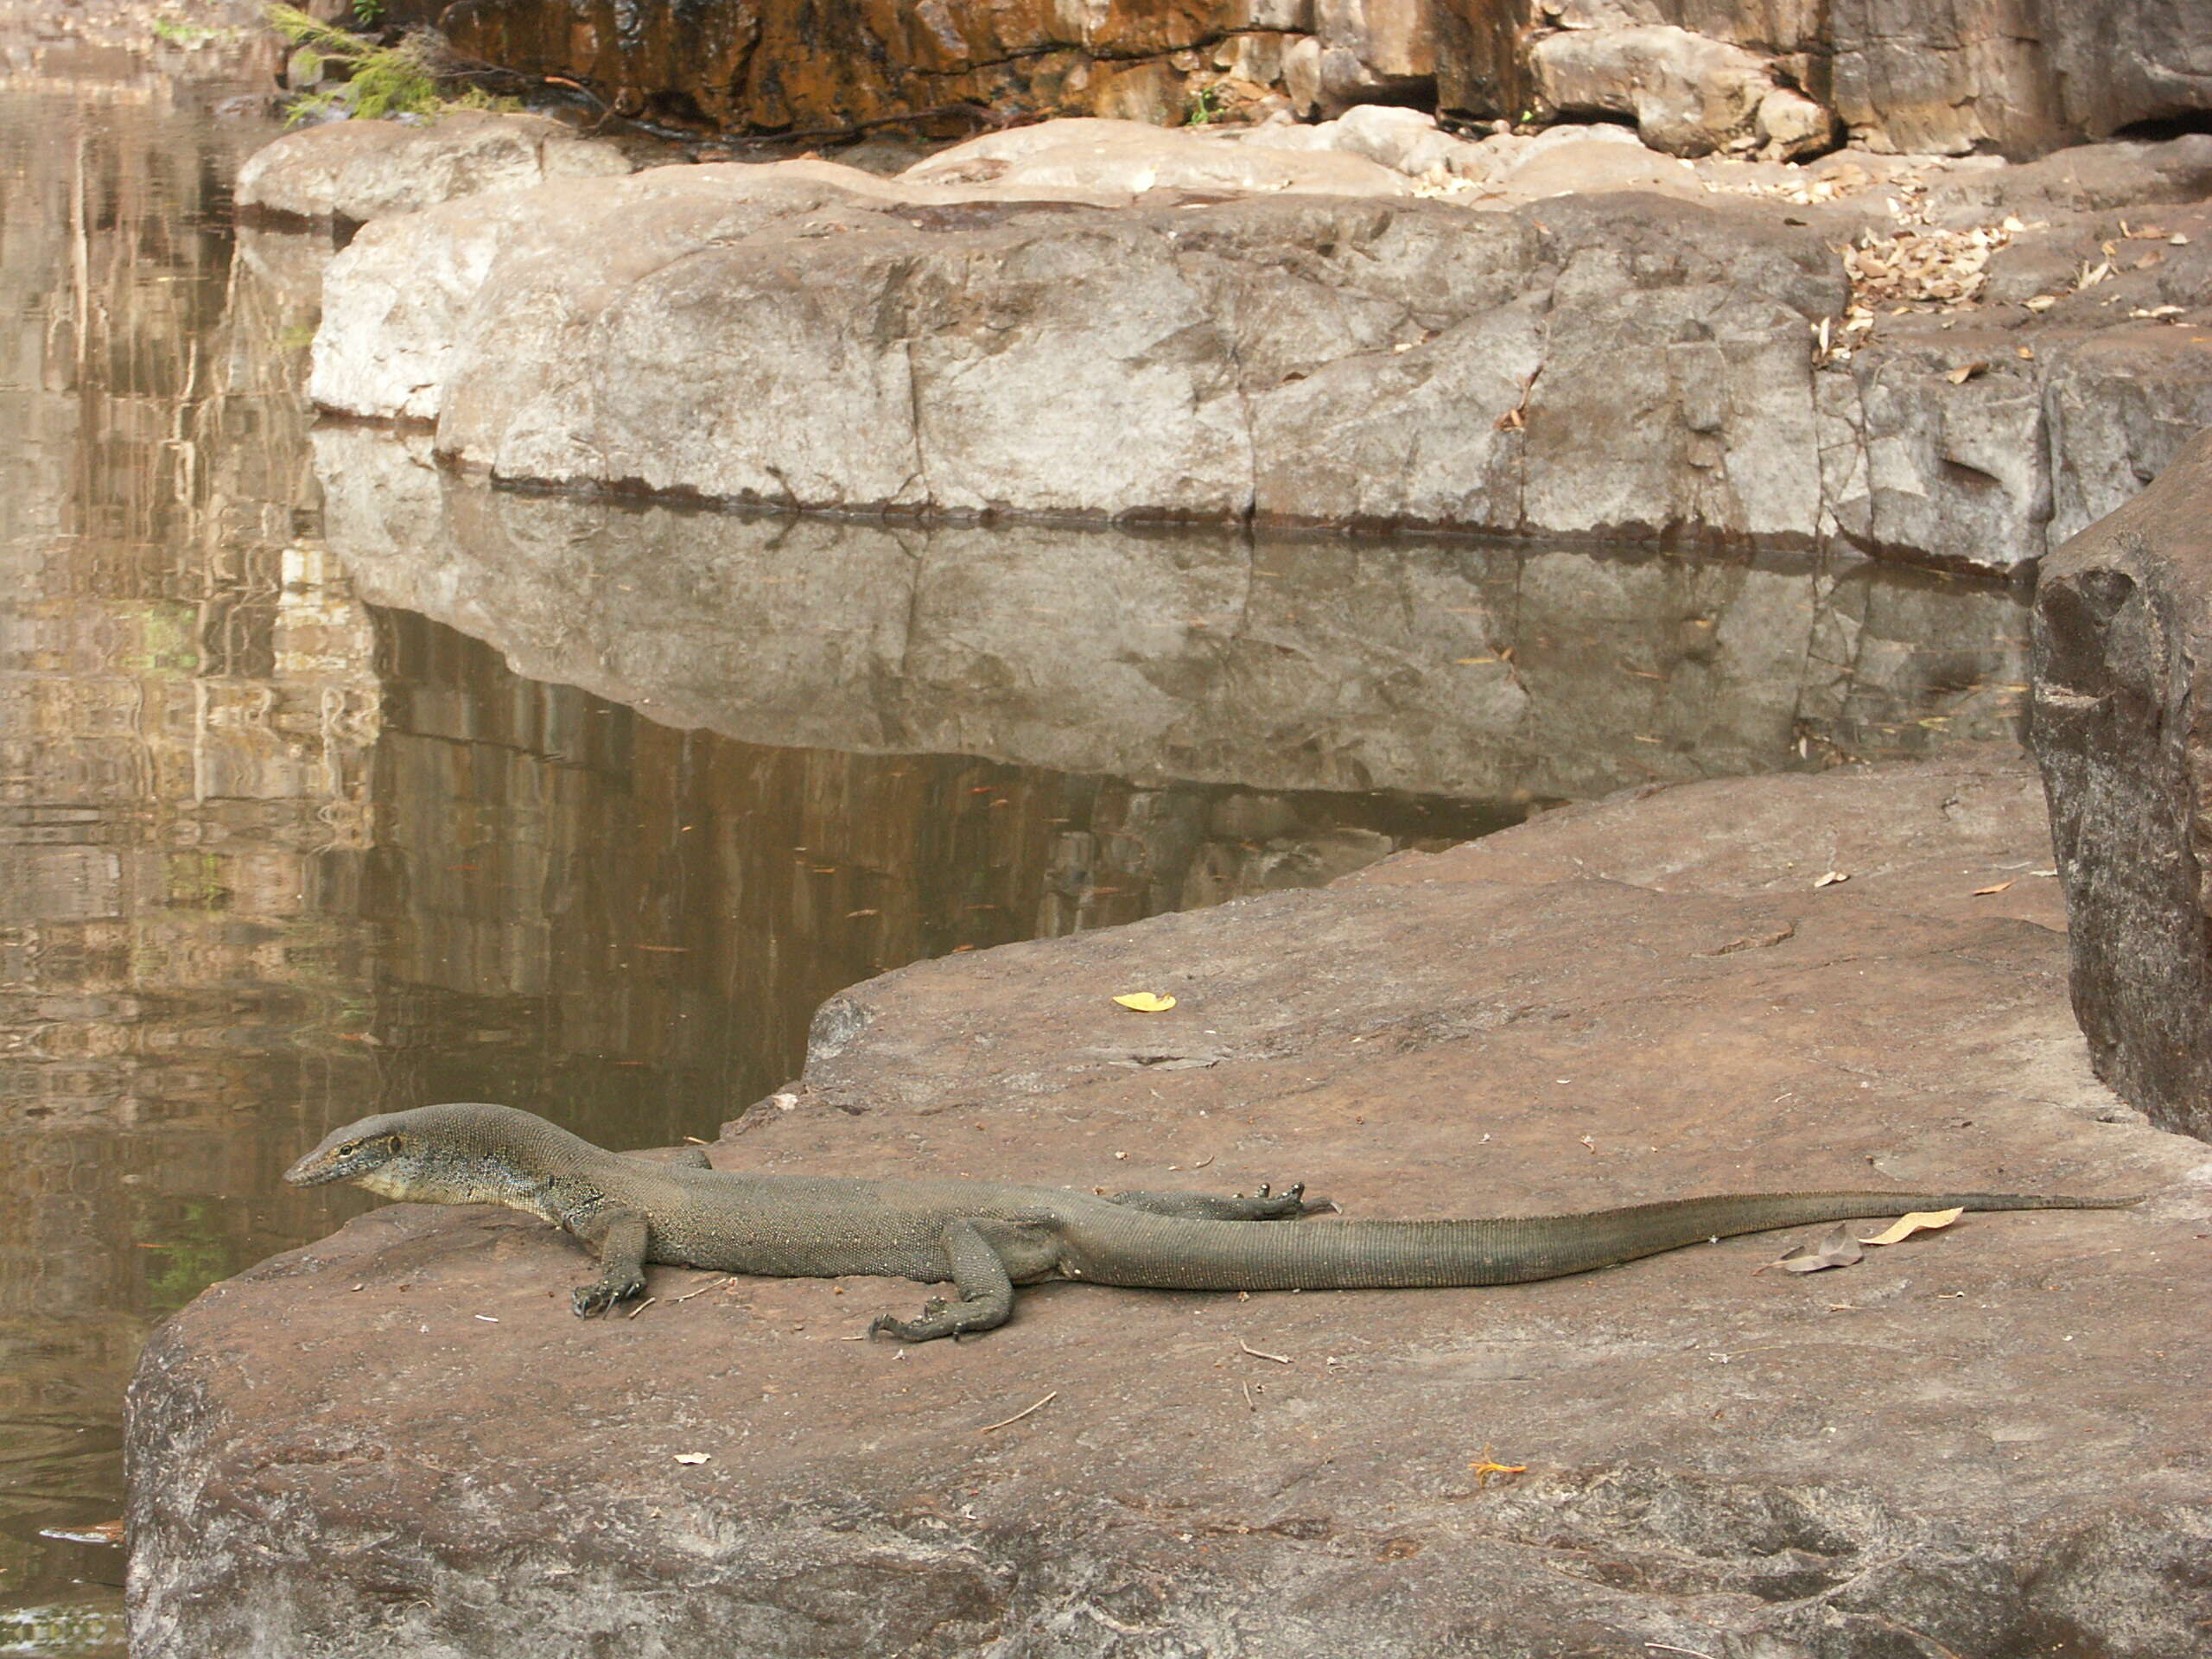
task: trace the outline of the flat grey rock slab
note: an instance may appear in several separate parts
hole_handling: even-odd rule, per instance
[[[555,179],[626,175],[634,165],[617,144],[586,137],[562,123],[539,116],[457,110],[431,121],[351,120],[302,128],[275,141],[246,160],[235,185],[235,200],[241,207],[292,218],[365,221],[492,191],[525,188]]]
[[[2212,1153],[2151,1128],[2094,1082],[2064,997],[2065,944],[2036,779],[2016,756],[1690,786],[1563,811],[1442,855],[1400,857],[1335,887],[916,965],[832,999],[803,1081],[740,1117],[712,1156],[747,1169],[995,1175],[1114,1188],[1306,1179],[1360,1216],[1559,1211],[1711,1190],[1943,1183],[2153,1194],[2133,1212],[1979,1216],[1820,1275],[1759,1272],[1794,1236],[1738,1239],[1580,1278],[1501,1289],[1204,1296],[1065,1286],[1026,1294],[1012,1324],[982,1338],[907,1350],[852,1338],[922,1293],[887,1281],[736,1281],[659,1268],[641,1314],[586,1325],[566,1312],[582,1257],[542,1225],[501,1212],[388,1208],[209,1291],[156,1335],[130,1401],[133,1652],[167,1656],[829,1655],[1648,1655],[1653,1645],[1743,1659],[2070,1651],[2166,1659],[2201,1650],[2212,1609],[2202,1569],[2212,1524],[2205,1304],[2212,1278]],[[1136,988],[1174,993],[1173,1014],[1134,1016],[1109,999]]]

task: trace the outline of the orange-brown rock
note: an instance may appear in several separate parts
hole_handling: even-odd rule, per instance
[[[1246,27],[1255,8],[1247,0],[1166,0],[1166,3],[1072,8],[1031,0],[988,5],[868,0],[842,4],[806,0],[766,0],[763,4],[695,3],[641,8],[601,0],[558,6],[533,0],[461,0],[445,10],[440,24],[458,51],[529,73],[582,79],[607,99],[666,118],[724,128],[810,131],[916,118],[946,132],[970,130],[979,118],[1067,112],[1180,119],[1192,97],[1242,61],[1251,48],[1238,37],[1281,32]]]

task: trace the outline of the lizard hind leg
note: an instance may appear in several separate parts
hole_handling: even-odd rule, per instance
[[[918,1319],[902,1320],[886,1315],[873,1321],[868,1335],[886,1334],[905,1342],[916,1343],[992,1329],[1006,1322],[1012,1313],[1014,1287],[1006,1265],[974,1224],[963,1219],[946,1223],[941,1240],[958,1300],[931,1299]]]
[[[1263,1183],[1255,1196],[1222,1196],[1182,1192],[1132,1192],[1109,1195],[1109,1202],[1152,1213],[1186,1219],[1237,1221],[1289,1220],[1338,1208],[1331,1200],[1306,1198],[1303,1184],[1294,1185],[1277,1194]]]

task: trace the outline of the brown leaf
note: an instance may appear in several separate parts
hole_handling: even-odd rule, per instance
[[[1948,1227],[1964,1213],[1962,1206],[1938,1211],[1907,1213],[1879,1234],[1858,1240],[1862,1245],[1884,1246],[1895,1244],[1921,1230],[1931,1230]]]
[[[2011,879],[2004,881],[1974,889],[1972,896],[1986,896],[2001,893],[2009,889],[2014,884]]]
[[[1855,1264],[1862,1259],[1864,1252],[1846,1227],[1839,1225],[1816,1248],[1796,1247],[1769,1265],[1791,1273],[1804,1274]]]
[[[1986,361],[1976,361],[1961,365],[1950,371],[1947,377],[1952,385],[1961,385],[1986,371],[1989,365]]]

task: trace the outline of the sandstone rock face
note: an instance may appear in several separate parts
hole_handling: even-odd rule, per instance
[[[236,200],[239,207],[294,217],[364,221],[487,191],[528,188],[550,180],[626,175],[632,165],[616,145],[581,137],[558,122],[536,116],[458,111],[422,126],[391,121],[347,121],[308,127],[286,135],[248,159],[237,178]]]
[[[2164,1126],[2212,1139],[2212,812],[2204,712],[2212,695],[2212,432],[2196,440],[2152,488],[2075,537],[2047,563],[2037,600],[2033,739],[2046,783],[2072,927],[2074,1005],[2101,1077]]]
[[[1029,114],[1120,116],[1162,124],[1286,104],[1326,117],[1363,102],[1406,103],[1479,119],[1520,118],[1556,92],[1574,89],[1575,105],[1636,114],[1673,148],[1750,133],[1783,154],[1821,146],[1839,119],[1858,143],[1891,152],[2034,154],[2140,124],[2199,118],[2212,105],[2212,17],[2173,0],[1942,0],[1932,5],[1895,0],[1178,0],[1173,5],[1076,5],[1025,0],[913,7],[875,0],[636,6],[621,0],[454,0],[441,11],[410,2],[410,16],[429,10],[463,52],[527,73],[582,79],[622,111],[736,129],[832,132],[906,117],[957,133],[988,108]]]
[[[1295,41],[1314,41],[1312,5],[1271,0],[1177,0],[1172,4],[960,3],[919,6],[880,0],[830,4],[798,0],[741,5],[721,0],[645,8],[620,0],[456,0],[440,14],[440,28],[461,52],[527,73],[582,79],[620,109],[721,127],[809,131],[918,116],[952,133],[970,129],[980,111],[999,109],[1181,121],[1206,88],[1262,90],[1249,76],[1279,77],[1284,47]],[[1393,67],[1420,45],[1410,35],[1410,0],[1336,0],[1330,40],[1349,55],[1370,48],[1378,55],[1360,85],[1395,83]]]
[[[2212,362],[2171,321],[2212,294],[2212,208],[2160,209],[2156,238],[2110,208],[2112,166],[1956,168],[1915,199],[1927,213],[2002,214],[2012,171],[2035,201],[2071,200],[1989,257],[1987,302],[1964,313],[1906,308],[1841,350],[1847,284],[1835,245],[1893,229],[1880,193],[1794,207],[1757,177],[1743,185],[1615,137],[1500,137],[1470,146],[1413,123],[1345,117],[1333,132],[1444,181],[1421,184],[1362,154],[1274,150],[1262,130],[1236,143],[1102,122],[1053,124],[976,140],[890,181],[823,162],[670,168],[480,198],[373,223],[331,266],[310,393],[352,416],[431,422],[445,456],[505,480],[631,487],[741,503],[932,515],[1024,513],[1828,543],[1940,563],[2010,569],[2127,498],[2212,411]],[[2137,200],[2185,190],[2212,140],[2196,137],[2134,153]],[[1622,194],[1551,195],[1618,156]]]
[[[870,1173],[941,1171],[1134,1187],[1310,1179],[1357,1215],[1555,1210],[1712,1189],[1956,1182],[2155,1194],[2133,1212],[1976,1217],[1827,1274],[1754,1273],[1795,1238],[1734,1240],[1580,1279],[1493,1290],[1201,1296],[1069,1286],[1029,1292],[1004,1330],[910,1351],[845,1339],[922,1293],[885,1281],[730,1281],[659,1268],[640,1317],[582,1324],[565,1306],[582,1258],[539,1224],[502,1212],[389,1208],[207,1293],[155,1336],[131,1397],[132,1638],[137,1659],[758,1654],[1374,1656],[1724,1653],[1827,1659],[1914,1649],[2173,1659],[2202,1645],[2210,1345],[2187,1308],[2212,1294],[2212,1174],[2202,1144],[2150,1129],[2093,1082],[2065,1004],[2058,904],[2033,777],[2018,763],[1947,766],[1701,785],[1563,812],[1443,855],[1396,859],[1332,889],[922,964],[844,994],[823,1011],[805,1081],[713,1148],[723,1166]],[[1176,991],[1179,1010],[1138,1023],[1106,999],[1139,985]]]
[[[1509,545],[1431,545],[1044,526],[915,525],[700,512],[499,490],[438,470],[420,447],[361,426],[326,426],[314,435],[327,536],[368,600],[426,613],[496,645],[520,671],[643,708],[661,725],[702,726],[743,741],[868,753],[960,752],[1070,772],[1293,791],[1390,791],[1496,804],[1510,818],[1534,803],[1589,798],[1626,787],[2012,734],[2024,693],[2024,601],[2006,585],[1956,582],[1853,559],[1840,571],[1807,560],[1705,562]]]
[[[1932,5],[1892,0],[1768,0],[1749,6],[1724,0],[1440,0],[1438,73],[1440,106],[1481,117],[1514,116],[1522,92],[1498,60],[1517,51],[1538,67],[1555,54],[1621,61],[1636,35],[1662,29],[1691,32],[1708,47],[1681,48],[1683,60],[1719,46],[1748,54],[1774,83],[1821,112],[1796,118],[1824,127],[1830,111],[1858,143],[1888,152],[1959,154],[1986,148],[2031,156],[2141,124],[2188,118],[2212,108],[2212,16],[2161,0],[2082,6],[2063,0],[1942,0]],[[1558,24],[1563,34],[1546,34],[1532,23]]]

